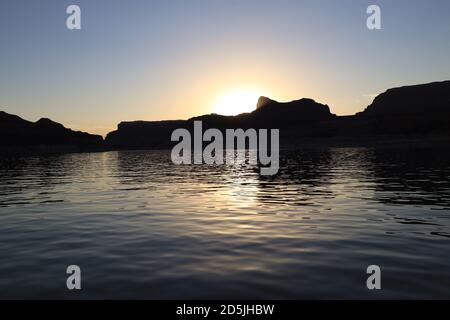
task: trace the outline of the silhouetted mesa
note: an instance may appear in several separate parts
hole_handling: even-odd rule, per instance
[[[64,147],[77,150],[96,149],[163,149],[170,148],[178,142],[171,142],[171,133],[178,128],[185,128],[192,131],[194,120],[202,120],[203,130],[210,128],[224,129],[249,128],[280,129],[280,143],[282,147],[295,147],[307,144],[342,146],[347,145],[362,145],[383,144],[400,141],[434,143],[443,140],[450,141],[450,81],[445,81],[390,89],[376,97],[373,102],[364,111],[352,116],[337,116],[331,113],[328,106],[309,99],[303,99],[281,103],[265,97],[259,97],[254,112],[231,116],[225,116],[214,114],[200,116],[185,120],[120,122],[117,130],[109,133],[104,142],[101,136],[80,132],[76,132],[48,119],[41,119],[35,123],[24,120],[17,116],[0,111],[0,147],[5,148],[36,146]]]
[[[141,121],[119,123],[118,130],[108,134],[106,138],[107,145],[111,148],[167,148],[177,143],[170,141],[173,130],[181,127],[193,131],[193,121],[202,121],[203,129],[214,128],[221,130],[242,128],[243,129],[253,128],[257,129],[262,128],[270,129],[275,128],[281,129],[280,134],[281,141],[290,140],[300,135],[308,137],[328,135],[329,123],[337,117],[330,113],[329,107],[309,99],[303,99],[286,103],[280,103],[266,98],[259,98],[260,102],[264,99],[265,103],[258,103],[258,107],[255,111],[234,116],[225,116],[213,114],[196,117],[187,120],[147,122]]]
[[[281,103],[266,97],[259,97],[254,112],[246,113],[235,116],[225,116],[214,114],[200,116],[187,120],[148,122],[143,121],[129,122],[123,122],[118,126],[118,130],[107,135],[106,142],[110,148],[170,148],[174,143],[170,142],[171,132],[177,128],[184,128],[192,130],[194,120],[202,120],[204,130],[210,128],[217,128],[223,130],[227,128],[255,128],[280,129],[280,142],[282,146],[297,146],[307,143],[331,145],[368,145],[379,143],[417,139],[427,142],[437,138],[450,138],[450,81],[425,84],[390,89],[376,97],[371,105],[364,111],[352,116],[337,116],[331,113],[328,106],[318,103],[311,99],[302,99],[285,103]]]
[[[371,105],[369,105],[363,113],[365,116],[392,117],[400,116],[405,117],[423,117],[428,119],[439,118],[445,116],[450,116],[450,81],[443,81],[426,84],[402,87],[390,89],[376,97]]]
[[[34,123],[23,119],[15,115],[0,111],[0,146],[3,150],[7,149],[28,150],[55,151],[71,151],[100,149],[103,145],[103,138],[100,136],[77,131],[73,131],[64,127],[64,126],[49,119],[43,118]]]
[[[369,105],[363,112],[356,114],[358,126],[357,131],[365,134],[369,134],[411,137],[450,137],[450,81],[443,81],[426,84],[402,87],[390,89],[376,97],[371,105]]]
[[[183,120],[177,120],[173,121],[145,121],[123,122],[120,123],[117,130],[109,133],[104,141],[109,149],[142,149],[146,148],[153,149],[163,149],[167,148],[171,145],[170,141],[172,132],[176,129],[185,127],[187,121]]]

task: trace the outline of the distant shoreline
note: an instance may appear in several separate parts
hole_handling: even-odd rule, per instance
[[[201,121],[204,129],[213,128],[222,131],[229,129],[280,129],[280,148],[297,148],[306,146],[355,147],[415,145],[449,145],[450,137],[450,81],[443,81],[389,89],[376,97],[365,110],[352,116],[338,116],[330,112],[330,107],[307,98],[286,102],[278,102],[266,97],[260,97],[253,112],[232,116],[224,116],[215,114],[203,115],[186,120],[144,121],[121,122],[115,131],[110,132],[106,137],[72,130],[49,119],[43,118],[36,122],[31,122],[14,115],[0,111],[0,153],[39,153],[88,152],[116,150],[171,149],[175,143],[171,141],[171,133],[180,127],[192,131],[194,121]]]
[[[358,139],[341,138],[325,139],[305,139],[295,144],[285,145],[280,145],[280,151],[287,151],[308,149],[317,150],[315,149],[349,148],[363,148],[386,149],[424,148],[441,149],[446,149],[450,150],[450,138],[435,138],[427,139],[409,138],[411,139],[403,138],[378,140],[373,137],[373,141]],[[42,145],[38,146],[4,147],[0,147],[0,156],[13,156],[56,155],[82,153],[97,153],[119,151],[127,152],[128,151],[165,151],[169,152],[171,148],[109,148],[105,147],[91,148],[79,148],[71,146],[65,146]]]

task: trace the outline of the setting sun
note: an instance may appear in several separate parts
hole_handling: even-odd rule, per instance
[[[225,115],[236,115],[241,113],[250,112],[255,110],[258,98],[262,94],[254,90],[233,90],[219,97],[216,101],[213,106],[213,112],[218,114]]]

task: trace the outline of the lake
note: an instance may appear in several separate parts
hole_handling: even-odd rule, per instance
[[[126,151],[54,155],[0,156],[0,298],[169,298],[194,299],[199,298],[272,299],[336,298],[377,299],[450,298],[450,155],[442,150],[432,149],[317,148],[301,150],[288,150],[280,152],[280,170],[276,176],[260,176],[258,167],[247,165],[173,165],[170,160],[170,151]],[[82,291],[69,291],[66,287],[66,267],[75,264],[82,269]],[[368,290],[366,267],[377,264],[381,269],[381,290]]]

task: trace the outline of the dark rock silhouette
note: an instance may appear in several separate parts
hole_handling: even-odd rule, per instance
[[[186,121],[180,120],[176,121],[145,121],[123,122],[119,123],[117,131],[109,132],[105,140],[106,147],[110,149],[138,149],[142,148],[163,149],[170,146],[171,133],[178,128],[182,128],[186,126]]]
[[[98,135],[92,135],[87,133],[76,131],[66,128],[61,124],[55,122],[49,119],[43,118],[34,123],[23,119],[15,115],[0,111],[0,147],[4,150],[31,151],[35,150],[46,151],[67,151],[92,150],[101,148],[103,145],[103,138]]]
[[[450,117],[450,81],[445,81],[441,82],[435,82],[427,84],[408,86],[390,89],[376,97],[371,105],[370,105],[361,113],[366,116],[377,117],[403,117],[407,118],[418,117],[423,117],[429,119],[433,119],[445,116]]]
[[[450,139],[450,81],[445,81],[390,89],[376,97],[371,105],[367,107],[364,111],[352,116],[337,116],[331,113],[329,107],[310,99],[302,99],[284,103],[278,102],[266,97],[259,97],[254,112],[241,114],[236,116],[224,116],[213,114],[196,117],[188,120],[149,122],[141,121],[120,123],[118,130],[111,133],[106,137],[106,144],[111,148],[167,148],[174,144],[170,142],[171,132],[177,128],[184,128],[192,130],[194,120],[202,120],[204,131],[208,128],[217,128],[223,130],[227,128],[276,128],[280,129],[280,142],[282,146],[298,146],[306,143],[343,146],[348,145],[366,145],[419,140],[426,143],[440,139]]]
[[[170,141],[172,131],[180,127],[192,131],[194,121],[202,121],[203,129],[216,128],[220,130],[240,128],[244,129],[253,128],[280,128],[280,138],[285,141],[292,140],[300,136],[307,137],[329,136],[329,124],[336,116],[330,113],[329,106],[318,103],[311,99],[303,99],[285,103],[280,103],[261,96],[256,110],[250,113],[245,113],[235,116],[226,116],[213,114],[196,117],[187,120],[148,122],[144,121],[126,122],[119,123],[118,130],[107,134],[106,143],[110,148],[166,148],[176,144]]]
[[[269,98],[262,96],[258,99],[258,101],[256,107],[258,109],[267,105],[276,104],[277,102]]]
[[[450,81],[443,81],[426,84],[402,87],[390,89],[376,97],[371,105],[370,105],[362,112],[357,114],[354,121],[355,131],[365,135],[376,135],[410,137],[450,137]]]
[[[192,132],[194,120],[202,120],[203,130],[210,128],[224,129],[273,128],[280,129],[280,143],[282,147],[293,147],[311,144],[329,146],[366,145],[393,143],[436,143],[443,145],[442,140],[450,141],[450,81],[445,81],[390,89],[376,97],[373,102],[363,111],[352,116],[337,116],[331,113],[328,106],[306,98],[284,103],[278,102],[266,97],[260,97],[253,112],[232,116],[226,116],[215,114],[203,115],[186,120],[121,122],[116,131],[110,132],[104,142],[101,136],[72,131],[60,124],[44,118],[34,123],[0,111],[0,148],[21,148],[29,146],[62,146],[77,150],[96,149],[162,149],[171,147],[177,142],[171,142],[171,133],[178,128],[186,128]]]

